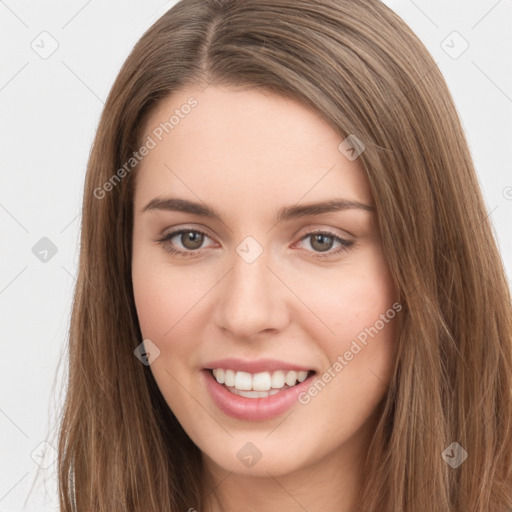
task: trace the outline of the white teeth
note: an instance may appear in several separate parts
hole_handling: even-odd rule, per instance
[[[265,397],[276,393],[280,390],[293,386],[305,380],[308,375],[308,371],[287,371],[279,370],[272,372],[261,372],[256,374],[240,371],[238,372],[228,369],[217,368],[212,370],[213,375],[219,384],[223,384],[236,394],[252,398]]]
[[[214,368],[213,373],[218,383],[223,384],[224,384],[225,378],[225,371],[226,370],[218,368],[220,369],[215,369]]]
[[[235,377],[235,385],[234,383],[235,388],[239,389],[240,390],[251,390],[252,388],[252,375],[249,373],[239,371],[241,372],[236,372]]]
[[[248,398],[264,398],[275,394],[280,391],[277,389],[273,389],[266,391],[257,391],[253,390],[245,391],[239,390],[236,388],[228,388],[232,393]]]
[[[299,382],[303,382],[307,377],[308,372],[306,371],[301,371],[297,373],[297,379]]]
[[[294,371],[289,371],[286,376],[285,381],[288,386],[294,386],[297,380],[297,373]]]
[[[283,371],[276,371],[272,373],[271,386],[273,388],[282,388],[285,384],[285,372]]]
[[[235,372],[232,370],[225,370],[225,374],[224,378],[225,380],[224,384],[227,386],[231,387],[235,385]]]
[[[267,391],[271,389],[271,377],[269,372],[262,372],[252,376],[252,389],[258,391]]]

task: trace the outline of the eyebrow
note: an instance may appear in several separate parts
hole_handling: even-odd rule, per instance
[[[278,223],[294,219],[351,209],[355,209],[370,212],[374,211],[374,207],[358,201],[336,198],[325,201],[300,205],[294,205],[282,207],[277,213],[276,220]],[[158,197],[151,200],[140,212],[155,210],[176,211],[183,212],[218,220],[223,222],[220,214],[213,208],[207,205],[180,198],[162,198]]]

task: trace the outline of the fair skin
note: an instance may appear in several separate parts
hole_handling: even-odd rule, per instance
[[[389,321],[306,405],[295,401],[285,412],[269,419],[240,419],[221,410],[205,387],[205,363],[229,357],[252,361],[269,358],[308,368],[320,378],[365,328],[372,327],[397,299],[382,250],[374,211],[356,207],[275,221],[278,209],[340,198],[373,206],[369,185],[360,161],[347,159],[337,148],[343,139],[313,111],[292,100],[254,88],[244,90],[209,85],[203,92],[200,87],[188,87],[161,101],[146,123],[144,139],[192,96],[199,102],[143,159],[137,171],[135,187],[132,274],[136,306],[143,339],[150,339],[161,351],[150,367],[164,398],[189,436],[201,450],[205,466],[205,496],[212,487],[228,512],[235,510],[277,512],[307,511],[347,511],[356,509],[355,494],[362,481],[361,464],[378,420],[377,409],[391,379],[396,336],[395,321]],[[188,212],[143,208],[154,198],[183,198],[209,206],[221,215],[221,220]],[[253,237],[264,251],[249,264],[236,250],[246,237]],[[250,468],[236,455],[250,441],[262,456]],[[187,235],[175,235],[165,243],[155,241],[181,228],[193,232]],[[184,257],[167,252],[169,247],[196,255]],[[335,255],[341,245],[336,236],[353,244]],[[310,234],[316,229],[326,233],[323,239]]]

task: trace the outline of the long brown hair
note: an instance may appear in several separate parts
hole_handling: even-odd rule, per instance
[[[511,301],[502,262],[494,239],[463,130],[444,79],[422,43],[396,14],[378,0],[182,0],[165,13],[141,38],[125,62],[106,101],[88,164],[83,201],[79,271],[73,306],[69,339],[69,381],[59,440],[59,497],[62,512],[72,511],[75,499],[78,511],[173,511],[206,508],[201,495],[201,453],[187,436],[162,397],[149,369],[133,355],[141,339],[131,284],[132,201],[136,166],[130,171],[125,165],[140,147],[143,124],[160,100],[190,84],[260,87],[309,105],[343,137],[353,134],[366,145],[360,159],[371,185],[384,252],[403,307],[394,377],[384,400],[381,417],[365,459],[365,480],[359,502],[361,511],[446,512],[500,512],[512,509],[512,333]],[[469,454],[457,469],[445,462],[444,450],[455,442]]]

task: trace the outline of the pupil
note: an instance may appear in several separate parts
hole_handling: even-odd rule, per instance
[[[196,249],[200,247],[202,243],[202,236],[204,236],[200,233],[190,231],[182,234],[182,242],[185,247],[189,249]],[[191,246],[187,244],[191,242]]]
[[[328,235],[319,234],[314,236],[312,246],[316,249],[320,251],[325,251],[330,249],[329,245],[333,244],[332,243],[324,242],[327,240],[331,239],[332,237]],[[320,247],[315,247],[316,240],[320,240]]]

